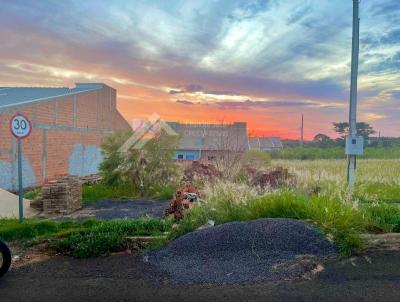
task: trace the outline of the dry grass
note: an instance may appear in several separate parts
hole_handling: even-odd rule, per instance
[[[344,186],[346,183],[346,172],[347,160],[315,160],[311,161],[291,160],[274,160],[272,164],[275,166],[283,166],[299,176],[299,180],[301,184],[320,182],[332,182],[339,186]],[[367,160],[363,159],[357,161],[357,183],[387,183],[400,185],[400,159],[396,160],[372,159]]]

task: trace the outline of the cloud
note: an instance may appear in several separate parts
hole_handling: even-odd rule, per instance
[[[196,84],[188,84],[169,90],[169,94],[178,94],[195,93],[199,92],[200,93],[210,95],[220,95],[235,96],[239,96],[242,94],[233,91],[217,90],[208,90],[203,87],[203,86]]]
[[[195,103],[185,100],[176,100],[176,103],[187,105],[192,105]]]
[[[2,43],[0,49],[0,84],[58,85],[65,86],[80,80],[103,81],[115,87],[127,102],[141,99],[145,102],[153,98],[168,105],[178,100],[219,106],[225,110],[241,108],[267,108],[277,106],[290,109],[298,106],[311,111],[316,115],[321,114],[320,109],[331,112],[348,104],[351,43],[351,0],[328,1],[310,0],[277,1],[273,0],[201,1],[100,1],[96,0],[44,1],[15,0],[4,3],[0,11],[0,36]],[[379,113],[387,118],[374,120],[398,133],[400,127],[392,127],[390,123],[399,125],[395,115],[399,113],[400,27],[400,2],[396,0],[368,0],[360,3],[360,42],[359,110],[364,114],[384,105]]]
[[[342,104],[335,103],[327,104],[319,102],[308,100],[281,100],[259,101],[247,100],[242,102],[232,101],[225,101],[219,102],[215,104],[224,109],[242,109],[240,110],[251,108],[268,108],[279,107],[283,108],[288,107],[300,108],[302,107],[331,108],[343,108]]]
[[[371,113],[367,113],[363,115],[366,120],[377,120],[386,118],[386,115],[382,114]]]

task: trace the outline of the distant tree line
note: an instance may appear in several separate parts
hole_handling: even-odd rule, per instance
[[[315,135],[312,141],[305,141],[303,144],[304,146],[324,148],[330,148],[335,146],[344,147],[345,143],[345,138],[349,133],[349,124],[346,122],[341,122],[337,123],[333,123],[333,130],[339,134],[339,137],[334,139],[325,134],[321,133]],[[377,133],[370,124],[363,122],[359,122],[357,125],[357,135],[363,136],[365,140],[365,147],[380,147],[389,148],[393,147],[400,146],[400,137],[381,137],[371,136]],[[301,144],[299,140],[283,140],[284,147],[293,148],[297,147]]]
[[[333,129],[340,136],[334,139],[325,134],[321,133],[315,135],[312,141],[307,141],[303,142],[303,146],[300,146],[300,140],[283,140],[284,149],[282,151],[273,153],[272,158],[293,159],[326,159],[343,158],[347,157],[344,153],[345,139],[349,132],[349,124],[346,122],[340,122],[338,123],[333,123]],[[369,123],[359,122],[357,125],[357,135],[363,136],[365,140],[365,152],[362,158],[400,158],[400,138],[392,137],[379,137],[373,136],[376,132]]]

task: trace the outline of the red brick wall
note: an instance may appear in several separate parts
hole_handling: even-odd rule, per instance
[[[42,184],[45,179],[52,179],[60,175],[68,174],[69,170],[70,158],[75,146],[79,144],[84,147],[91,146],[100,147],[102,140],[114,130],[125,129],[130,126],[116,109],[116,91],[105,85],[101,89],[75,95],[34,103],[30,105],[15,108],[5,111],[0,111],[0,177],[11,177],[8,172],[9,166],[13,167],[11,174],[16,173],[16,143],[9,130],[9,123],[11,116],[17,112],[25,114],[33,122],[33,130],[30,136],[22,141],[24,158],[28,160],[34,175],[29,176],[29,170],[24,178],[25,186],[38,185]],[[8,183],[0,180],[0,188],[2,183]],[[44,170],[47,175],[42,175]],[[45,169],[42,168],[45,161]],[[74,119],[74,112],[77,113]],[[76,106],[74,104],[76,98]]]

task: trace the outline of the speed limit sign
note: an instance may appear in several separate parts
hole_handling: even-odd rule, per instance
[[[23,159],[22,154],[22,147],[21,140],[29,136],[32,130],[32,125],[28,118],[21,114],[17,113],[11,118],[10,123],[10,130],[13,136],[17,138],[18,146],[18,174],[19,196],[19,220],[22,224],[23,220],[23,193],[22,162]]]
[[[29,136],[32,130],[32,126],[31,123],[28,118],[27,118],[23,115],[18,113],[11,118],[10,123],[10,129],[12,134],[18,139],[23,139]]]

